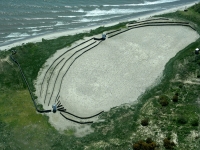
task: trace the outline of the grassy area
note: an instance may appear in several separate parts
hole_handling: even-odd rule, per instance
[[[33,91],[34,91],[33,83],[37,76],[39,70],[48,58],[52,56],[56,51],[70,45],[76,41],[80,40],[87,36],[91,36],[102,33],[102,32],[121,28],[125,27],[126,23],[121,23],[111,27],[100,27],[94,30],[91,30],[90,33],[82,33],[72,36],[67,36],[61,37],[57,39],[47,40],[43,39],[42,42],[25,44],[21,46],[18,46],[7,51],[0,51],[0,94],[0,107],[1,111],[0,116],[0,132],[2,136],[0,138],[0,149],[56,149],[60,147],[59,149],[64,149],[73,147],[77,139],[73,137],[74,130],[69,130],[65,131],[64,135],[61,134],[48,124],[48,119],[45,115],[37,114],[35,110],[34,106],[27,89],[20,75],[19,71],[17,67],[9,58],[10,53],[13,49],[17,50],[16,58],[20,63],[23,69],[27,79]],[[77,146],[74,146],[74,149],[77,149]],[[81,148],[84,144],[81,144]]]
[[[200,5],[198,4],[196,5],[195,5],[187,9],[187,11],[178,11],[174,13],[170,13],[161,15],[157,15],[160,17],[165,17],[172,18],[185,21],[190,22],[192,24],[194,24],[196,29],[199,34],[200,32],[200,26],[199,28],[200,20],[200,14],[199,9],[200,11]]]
[[[132,145],[140,140],[145,140],[150,136],[155,142],[158,149],[165,149],[163,140],[170,137],[171,141],[175,141],[174,149],[181,150],[193,150],[198,149],[200,139],[199,130],[199,117],[200,113],[199,109],[200,71],[200,55],[196,56],[193,49],[200,46],[200,39],[196,40],[180,52],[166,64],[163,77],[161,82],[141,96],[138,104],[132,105],[124,105],[120,107],[113,108],[108,112],[101,114],[100,118],[106,121],[92,124],[94,132],[82,138],[75,137],[72,130],[68,130],[61,134],[48,124],[48,119],[45,115],[37,114],[35,110],[29,94],[19,74],[17,67],[11,63],[8,57],[11,51],[0,51],[0,107],[1,111],[0,116],[0,149],[69,149],[80,150],[84,149],[88,150],[103,149],[132,149]],[[101,33],[107,30],[117,29],[126,25],[124,23],[111,27],[101,27],[88,33],[83,33],[72,36],[67,36],[52,40],[44,40],[39,43],[29,43],[12,49],[17,49],[17,57],[32,88],[34,91],[33,82],[39,70],[47,59],[59,49],[70,45],[74,42],[85,37]],[[188,21],[195,25],[196,30],[200,33],[200,16],[199,12],[200,4],[199,4],[187,10],[187,12],[181,11],[164,15],[161,17],[168,17],[176,19]],[[140,122],[144,119],[148,119],[148,126],[142,126]],[[178,95],[178,102],[173,102],[174,95]],[[166,106],[161,105],[163,100],[167,101]]]

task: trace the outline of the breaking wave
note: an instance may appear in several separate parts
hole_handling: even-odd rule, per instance
[[[143,6],[152,5],[156,5],[161,4],[174,2],[179,1],[181,0],[159,0],[157,1],[152,2],[148,1],[144,1],[144,3],[133,4],[129,4],[117,5],[102,5],[105,7],[114,7],[129,6]]]
[[[136,13],[148,11],[156,10],[159,8],[154,8],[152,9],[148,8],[132,9],[123,9],[113,8],[109,10],[103,10],[96,8],[95,10],[89,11],[87,12],[85,16],[97,16],[110,15],[123,14],[127,14]]]
[[[24,20],[51,20],[56,18],[24,18]]]
[[[14,38],[25,37],[30,36],[30,35],[26,33],[22,33],[17,32],[13,33],[12,33],[5,37],[6,38]]]
[[[77,20],[79,21],[75,23],[84,22],[95,22],[99,21],[112,19],[117,17],[121,17],[121,15],[117,15],[119,16],[115,16],[103,18],[82,18],[81,20]]]
[[[72,12],[82,12],[80,13],[86,12],[82,9],[78,9],[80,10],[72,10]]]
[[[57,16],[60,18],[73,18],[77,16],[75,16]]]

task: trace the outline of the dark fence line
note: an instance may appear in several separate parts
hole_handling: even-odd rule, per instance
[[[153,24],[153,22],[150,24],[141,25],[137,26],[134,26],[131,28],[125,30],[121,32],[117,32],[119,33],[113,35],[107,38],[111,38],[119,34],[123,33],[132,29],[144,27],[151,26],[186,26],[191,28],[196,31],[196,29],[194,28],[189,24],[173,23],[174,24],[169,23],[157,24]]]
[[[77,118],[82,119],[89,119],[97,116],[104,112],[105,111],[102,111],[94,115],[87,117],[80,117],[71,113],[70,113],[66,111],[64,113],[68,114]]]
[[[64,105],[61,105],[61,102],[58,106],[58,107],[62,107]]]
[[[61,106],[62,107],[57,107],[57,109],[65,109],[65,108]]]
[[[58,100],[57,105],[60,106],[61,104],[60,100],[59,102]]]
[[[102,111],[94,115],[87,117],[81,117],[66,111],[66,109],[62,106],[60,100],[57,104],[58,106],[59,103],[59,106],[57,108],[57,110],[65,113],[77,118],[82,119],[89,119],[97,116],[104,112],[105,111]]]
[[[93,40],[93,38],[90,39],[81,43],[74,47],[73,47],[62,54],[52,62],[51,66],[49,67],[45,73],[41,86],[40,97],[41,95],[42,88],[44,81],[44,80],[46,77],[47,73],[56,61],[65,54],[69,52],[75,48],[91,40]]]
[[[111,38],[115,36],[125,32],[131,30],[130,28],[128,29],[126,29],[122,31],[112,35],[107,38]]]
[[[49,87],[47,85],[47,89],[46,89],[44,103],[45,103],[48,90],[49,90]],[[59,74],[63,67],[69,59],[67,59],[63,65],[61,69],[60,69],[58,74]],[[81,49],[81,50],[95,43],[94,41],[92,44],[90,44],[87,46]],[[93,39],[94,38],[91,39],[87,41],[82,43],[81,45]],[[73,48],[68,51],[68,52],[74,49],[75,48]],[[57,74],[56,81],[58,77],[58,76]],[[76,53],[74,53],[71,57],[75,54]],[[52,91],[51,95],[52,97],[52,93],[53,93]],[[78,47],[77,45],[76,47]],[[79,45],[80,47],[80,44]],[[63,53],[63,55],[64,55],[64,54]],[[57,67],[57,66],[56,65],[56,67]],[[46,76],[45,75],[45,77],[46,77]],[[51,97],[50,98],[51,100]],[[49,104],[48,103],[48,105],[49,105]]]
[[[141,27],[152,26],[184,26],[189,27],[195,31],[197,30],[189,24],[181,24],[177,23],[179,24],[151,24],[153,25],[149,24],[151,25],[146,25],[137,27],[129,28],[132,29]]]
[[[138,24],[143,22],[147,22],[155,20],[170,20],[167,18],[153,18],[148,20],[142,21],[131,23],[127,23],[130,24]],[[114,33],[121,30],[122,29],[117,29],[119,30],[115,30],[107,33],[107,35]]]
[[[120,29],[116,30],[106,33],[108,34],[106,35],[108,35],[115,32],[122,30]]]
[[[93,121],[85,122],[81,122],[68,118],[60,112],[61,115],[66,119],[73,122],[81,124],[89,124],[93,123]]]
[[[102,41],[100,41],[100,42],[92,47],[85,51],[75,58],[73,62],[72,62],[63,76],[61,80],[61,85],[60,83],[59,91],[57,95],[61,94],[60,93],[60,91],[62,84],[63,79],[66,74],[75,61],[81,56],[95,47],[99,45]]]
[[[58,105],[57,108],[60,108],[64,105]]]
[[[140,23],[134,24],[130,26],[127,27],[132,27],[141,25],[152,24],[163,24],[167,23],[174,24],[179,24],[177,23],[182,24],[189,24],[189,22],[177,22],[179,21],[176,22],[172,21],[162,22],[158,21],[160,22],[156,21],[157,22],[150,22]]]
[[[55,100],[55,104],[56,102],[57,101],[58,101],[60,97],[61,96],[57,96]]]
[[[145,20],[143,21],[139,21],[131,23],[127,23],[130,24],[135,24],[139,23],[152,21],[157,20],[170,20],[167,18],[153,18],[151,19]]]
[[[74,55],[80,51],[81,51],[86,48],[94,44],[95,42],[96,44],[96,41],[82,48],[74,53],[72,53],[74,54],[70,56],[65,62],[60,69],[58,73],[55,81],[54,84],[51,94],[48,105],[49,105],[50,102],[53,94],[54,93],[55,85],[61,70],[62,70],[65,65]],[[47,87],[45,97],[45,101],[46,99],[47,92],[49,87]],[[59,95],[58,93],[56,97]]]
[[[104,40],[105,40],[105,38],[94,38],[94,40],[99,40],[97,41]]]
[[[40,110],[38,109],[34,99],[34,97],[31,90],[27,80],[26,79],[26,78],[20,65],[12,56],[11,54],[10,57],[17,65],[20,71],[22,77],[28,88],[30,95],[35,107],[36,111],[40,113],[47,113],[52,111],[50,110]],[[89,117],[80,117],[68,112],[65,111],[67,110],[63,108],[65,107],[62,107],[57,110],[61,111],[60,114],[66,119],[76,123],[82,124],[86,124],[93,123],[92,121],[86,122],[81,122],[68,118],[61,113],[62,112],[66,113],[78,118],[83,119],[87,119],[92,118],[102,113],[103,113],[103,111],[99,113]],[[61,101],[57,102],[61,104],[58,105],[62,104],[59,102]]]
[[[50,73],[50,77],[51,78],[47,79],[47,88],[48,88],[50,82],[48,81],[50,81],[54,71],[57,67],[64,59],[63,57],[56,65],[53,69],[54,70]],[[47,90],[46,88],[46,93],[47,91]],[[45,104],[45,99],[44,102]],[[42,89],[41,90],[42,92]],[[46,95],[45,96],[46,98]]]
[[[131,23],[136,25],[132,25],[132,26],[136,26],[141,24],[145,24],[145,23],[141,23],[141,22],[145,22],[150,24],[150,23],[154,23],[154,22],[147,22],[150,21],[150,20],[146,20],[146,21],[141,21],[141,22]],[[117,31],[121,31],[121,29],[113,31],[112,32],[107,33],[107,35],[110,34],[117,32]],[[122,33],[129,30],[129,29],[124,30],[122,32],[119,33]],[[109,36],[108,38],[113,37],[113,35]],[[153,20],[156,20],[156,19],[153,19]],[[166,20],[169,20],[169,19],[166,19]],[[130,27],[129,25],[128,27]],[[115,34],[118,35],[118,34]],[[151,20],[151,21],[153,21]],[[159,20],[159,19],[158,20]],[[163,22],[162,22],[163,23]]]
[[[107,38],[111,38],[115,36],[125,32],[131,29],[126,29],[122,31],[112,35]]]
[[[28,81],[27,81],[22,69],[20,65],[17,60],[12,57],[12,55],[10,55],[10,57],[17,65],[20,71],[22,77],[24,81],[25,82],[27,87],[28,87],[29,93],[34,104],[36,111],[40,113],[47,113],[52,111],[50,110],[40,110],[38,109],[35,101],[34,98],[33,94],[28,83]]]
[[[67,110],[65,109],[57,109],[58,111],[65,112]]]

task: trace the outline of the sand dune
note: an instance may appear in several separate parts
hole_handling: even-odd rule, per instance
[[[58,97],[60,102],[67,111],[81,117],[91,116],[102,111],[107,111],[111,108],[126,103],[132,103],[137,101],[137,99],[146,89],[155,84],[156,80],[162,76],[162,72],[166,63],[179,51],[200,37],[196,32],[189,27],[177,25],[179,26],[151,26],[132,29],[107,39],[104,41],[96,41],[90,38],[86,38],[73,44],[70,48],[65,48],[56,52],[53,57],[49,58],[45,64],[43,69],[41,69],[36,82],[36,94],[38,97],[38,102],[42,104],[45,109],[49,109],[57,101]],[[57,112],[48,114],[51,123],[58,129],[64,129],[73,126],[79,127],[83,130],[88,130],[88,126],[80,126],[77,124],[67,120]],[[82,121],[81,119],[65,114],[68,118]],[[95,121],[97,117],[90,119],[86,119],[83,121]],[[76,46],[83,42],[80,46]]]

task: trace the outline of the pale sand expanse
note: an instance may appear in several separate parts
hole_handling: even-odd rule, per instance
[[[89,116],[103,110],[106,111],[113,107],[118,106],[124,103],[131,103],[137,100],[141,93],[145,92],[146,88],[152,85],[161,74],[164,69],[165,64],[179,51],[192,42],[196,40],[199,36],[196,32],[187,27],[176,26],[176,27],[168,26],[170,27],[146,27],[132,30],[121,34],[105,41],[95,48],[82,56],[75,62],[65,77],[62,86],[60,95],[63,99],[63,105],[67,107],[68,111],[76,114],[80,116]]]
[[[90,27],[86,27],[81,29],[79,29],[67,31],[48,34],[43,35],[28,39],[27,39],[20,41],[15,42],[4,46],[0,46],[0,50],[7,50],[13,47],[19,46],[23,44],[30,43],[30,42],[32,43],[41,42],[42,40],[42,38],[47,39],[54,39],[62,36],[73,35],[80,33],[87,32],[91,31],[90,30],[98,28],[100,26],[94,26]],[[143,15],[139,17],[134,17],[128,20],[123,20],[126,21],[131,21],[141,19],[139,20],[144,20],[152,16],[159,15],[159,14],[163,14],[171,12],[174,12],[178,10],[183,10],[187,8],[192,6],[193,5],[199,1],[191,3],[190,3],[186,5],[161,11],[154,13],[150,13],[146,15]],[[101,26],[110,26],[120,23],[118,22],[114,22],[112,23],[111,23],[103,25]]]
[[[148,88],[155,84],[156,80],[162,76],[162,72],[166,63],[182,49],[200,37],[195,31],[188,27],[178,26],[158,26],[156,27],[148,27],[133,29],[118,35],[112,38],[108,38],[99,45],[76,60],[64,78],[60,94],[60,100],[63,106],[70,112],[82,117],[85,116],[90,116],[102,111],[107,111],[111,108],[126,103],[132,103],[136,102],[138,97]],[[57,130],[63,130],[72,127],[76,127],[77,131],[83,135],[82,131],[89,130],[88,125],[80,125],[66,120],[58,113],[54,114],[49,112],[49,121]],[[41,89],[40,87],[44,74],[48,67],[41,69],[36,82],[36,95],[38,95],[38,102],[44,105],[45,110],[51,108],[51,105],[44,104],[44,94],[40,98],[39,93]],[[49,58],[45,64],[46,67],[61,54],[70,48],[64,48],[64,49],[57,51],[53,57]],[[52,78],[56,77],[54,74]],[[54,92],[56,93],[57,87]]]

